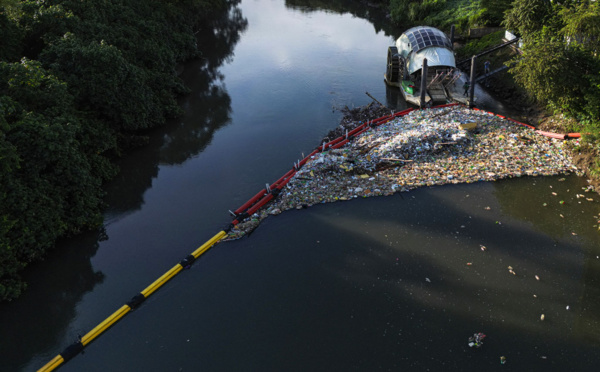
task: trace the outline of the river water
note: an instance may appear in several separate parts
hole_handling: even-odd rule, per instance
[[[586,180],[572,175],[426,188],[392,196],[321,205],[268,218],[249,237],[215,246],[188,270],[181,273],[65,365],[61,371],[257,371],[442,370],[594,370],[600,363],[600,240],[596,225],[600,210],[596,195],[582,191]],[[346,5],[353,13],[313,8],[301,1],[244,0],[225,26],[228,41],[202,60],[184,65],[181,75],[192,92],[181,101],[186,115],[151,136],[150,144],[121,160],[121,175],[108,186],[105,228],[63,241],[45,261],[33,265],[24,273],[30,289],[17,301],[0,306],[0,353],[5,371],[34,371],[105,318],[230,222],[227,210],[234,209],[291,168],[293,162],[310,152],[342,116],[336,108],[366,105],[371,101],[365,90],[397,111],[405,107],[383,82],[386,52],[397,35],[373,9]],[[514,113],[480,91],[483,107],[509,115]],[[470,349],[466,340],[477,331],[488,335],[481,349]]]

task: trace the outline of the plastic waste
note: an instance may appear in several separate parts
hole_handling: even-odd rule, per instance
[[[482,346],[483,344],[483,339],[487,336],[483,333],[479,332],[480,333],[476,333],[468,339],[469,343],[468,344],[470,347],[474,347],[478,348]]]

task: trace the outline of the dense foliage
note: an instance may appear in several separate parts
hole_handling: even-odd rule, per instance
[[[462,33],[471,27],[492,26],[504,26],[523,38],[523,54],[508,63],[516,81],[532,98],[552,111],[574,119],[581,124],[579,128],[564,128],[586,132],[583,143],[596,158],[600,151],[600,2],[593,0],[569,0],[565,1],[535,0],[480,0],[476,1],[456,0],[390,0],[390,12],[394,21],[404,29],[415,24],[425,24],[448,30],[453,23]],[[600,174],[600,159],[591,173]],[[470,50],[464,50],[464,55],[474,54]],[[476,43],[471,43],[472,49],[477,49]],[[485,45],[486,40],[481,40],[479,46]]]
[[[405,29],[411,26],[418,25],[429,25],[444,29],[449,29],[451,25],[455,25],[458,31],[466,32],[469,27],[497,26],[504,20],[504,13],[511,5],[511,0],[479,0],[475,1],[463,0],[390,0],[390,13],[393,21]]]
[[[516,59],[515,64],[511,71],[519,83],[539,102],[546,104],[549,109],[576,120],[580,126],[571,129],[585,133],[580,149],[592,159],[588,165],[591,176],[600,177],[600,12],[600,3],[596,1],[564,1],[560,3],[541,0],[515,0],[514,8],[506,13],[505,25],[518,31],[524,40],[523,55]]]
[[[600,130],[600,38],[600,3],[593,1],[567,1],[558,3],[541,0],[515,0],[513,9],[507,12],[505,22],[506,26],[519,32],[524,42],[523,55],[518,58],[518,62],[512,70],[517,80],[540,102],[546,102],[550,108],[589,123]]]
[[[114,0],[92,1],[66,0],[0,0],[0,300],[9,300],[18,296],[24,286],[17,273],[27,264],[42,257],[45,251],[53,246],[57,238],[101,224],[102,182],[114,176],[116,170],[109,160],[132,144],[143,142],[143,131],[163,124],[167,118],[178,114],[177,95],[187,91],[175,74],[176,63],[198,56],[201,51],[194,33],[228,11],[240,0]]]

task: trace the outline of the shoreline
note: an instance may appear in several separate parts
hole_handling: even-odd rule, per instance
[[[250,233],[269,215],[277,215],[286,210],[307,208],[315,204],[349,200],[360,197],[385,196],[426,186],[478,182],[525,176],[541,176],[574,173],[583,175],[573,161],[564,141],[541,136],[529,128],[481,110],[473,110],[458,105],[456,106],[415,110],[362,133],[343,147],[314,154],[294,175],[273,201],[231,229],[226,240],[234,240]],[[350,130],[351,126],[347,118],[342,130]],[[472,130],[461,129],[474,125]],[[356,128],[361,122],[353,122]]]

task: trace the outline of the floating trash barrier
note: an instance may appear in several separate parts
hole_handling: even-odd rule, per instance
[[[578,171],[565,147],[564,136],[547,136],[511,119],[480,110],[472,110],[456,104],[436,108],[406,111],[379,121],[375,124],[361,125],[346,135],[321,146],[301,162],[294,165],[296,171],[280,190],[277,196],[266,208],[254,209],[229,232],[227,239],[239,238],[256,228],[263,218],[286,210],[304,208],[317,204],[363,197],[390,195],[426,186],[478,182],[525,176],[547,176]]]
[[[471,110],[453,103],[435,108],[420,110],[409,109],[352,126],[348,122],[339,129],[343,134],[333,140],[324,143],[303,159],[293,163],[294,167],[272,184],[268,184],[248,201],[231,213],[234,219],[229,225],[200,246],[113,313],[38,370],[50,372],[76,356],[88,345],[126,315],[138,307],[162,286],[185,269],[189,269],[197,259],[220,241],[240,238],[255,229],[262,219],[289,209],[301,209],[316,204],[371,196],[388,195],[425,186],[490,181],[510,177],[552,175],[577,171],[564,145],[566,138],[579,138],[580,134],[557,135],[540,131],[511,119],[480,110]],[[469,346],[481,347],[485,335],[479,332],[469,339]],[[509,273],[516,274],[510,265]],[[544,321],[545,315],[541,313],[540,320]],[[507,360],[501,356],[501,364]]]

